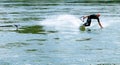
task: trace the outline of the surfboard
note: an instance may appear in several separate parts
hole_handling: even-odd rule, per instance
[[[85,26],[82,25],[79,27],[80,31],[85,31],[86,30]]]
[[[80,27],[79,25],[79,29],[81,32],[85,32],[92,33],[90,32],[94,33],[98,33],[102,30],[100,29],[88,27],[86,27],[82,25]]]
[[[88,32],[93,31],[89,28],[84,27],[86,26],[81,25],[79,28],[80,31],[87,31]]]

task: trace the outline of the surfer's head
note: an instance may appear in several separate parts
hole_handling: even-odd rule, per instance
[[[99,13],[95,15],[97,15],[99,18],[100,14],[101,13]]]

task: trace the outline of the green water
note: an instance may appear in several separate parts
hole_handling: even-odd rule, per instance
[[[119,0],[109,1],[111,0],[59,0],[0,0],[0,65],[120,65],[120,33],[119,27],[120,19],[120,7]],[[86,15],[95,14],[97,13],[101,13],[100,20],[104,28],[100,29],[96,21],[97,20],[93,20],[92,26],[90,27],[91,31],[84,31],[84,32],[79,30],[79,27],[81,23],[80,17]],[[17,24],[18,28],[15,26]]]

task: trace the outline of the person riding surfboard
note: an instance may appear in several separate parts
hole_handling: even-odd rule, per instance
[[[98,23],[101,28],[103,28],[103,26],[101,24],[99,19],[100,15],[99,12],[98,14],[94,14],[86,16],[83,16],[83,21],[84,23],[84,19],[87,18],[87,21],[81,26],[82,28],[81,29],[84,27],[90,26],[91,24],[91,20],[93,19],[97,19]]]

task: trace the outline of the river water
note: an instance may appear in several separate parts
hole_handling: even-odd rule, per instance
[[[91,1],[87,0],[65,0],[67,1],[61,0],[56,1],[54,0],[36,0],[32,1],[28,0],[1,0],[0,3],[0,65],[120,65],[120,33],[119,27],[120,19],[120,6],[119,1],[111,1],[107,0],[103,1],[102,0],[98,1],[92,0]],[[84,31],[84,32],[79,30],[79,27],[82,22],[79,17],[86,15],[94,14],[99,13],[101,14],[100,18],[101,24],[105,27],[101,30],[96,21],[97,20],[91,20],[93,21],[91,26],[90,27],[91,31]]]

